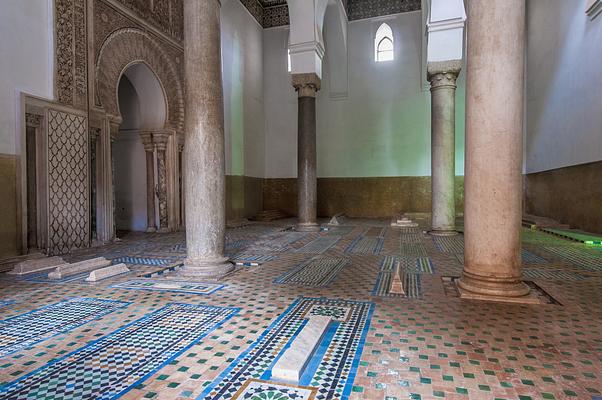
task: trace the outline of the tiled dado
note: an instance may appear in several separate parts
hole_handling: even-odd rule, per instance
[[[561,304],[536,305],[497,304],[464,300],[446,296],[442,277],[461,275],[462,237],[447,241],[434,240],[420,230],[383,229],[388,220],[346,220],[343,226],[319,233],[296,234],[283,230],[295,221],[255,224],[226,231],[229,255],[250,261],[261,259],[261,266],[242,267],[221,282],[195,282],[185,286],[173,275],[178,269],[160,260],[183,260],[186,251],[183,233],[157,234],[131,234],[106,247],[81,250],[65,258],[71,261],[100,256],[129,261],[134,273],[91,285],[77,282],[51,283],[0,276],[0,321],[21,321],[22,331],[30,329],[26,343],[0,358],[0,396],[15,398],[18,389],[32,397],[45,397],[30,386],[57,393],[51,382],[66,382],[59,366],[81,378],[80,370],[107,380],[123,399],[202,399],[227,386],[230,397],[276,396],[280,399],[316,399],[329,387],[342,399],[524,399],[592,399],[602,393],[602,250],[525,229],[523,237],[525,275]],[[314,360],[307,377],[294,384],[270,379],[271,364],[300,330],[309,302],[325,302],[338,324],[325,333],[324,349]],[[72,299],[108,300],[108,312],[86,313],[86,305],[78,312],[56,309]],[[396,270],[414,280],[406,282],[407,296],[389,296],[386,280]],[[330,376],[324,362],[342,366],[346,373],[324,385]],[[366,329],[347,335],[349,321],[357,321]],[[97,360],[124,359],[123,368]],[[159,354],[169,339],[173,345],[166,357]],[[346,307],[363,308],[352,315],[338,312]],[[71,315],[61,327],[51,317]],[[48,333],[35,336],[34,327],[43,325]],[[118,351],[103,351],[101,346],[112,342]],[[44,306],[53,311],[31,320]],[[145,326],[140,337],[127,333]],[[140,373],[128,370],[131,365],[140,366]],[[76,383],[70,390],[82,390]],[[241,380],[231,378],[239,372]]]

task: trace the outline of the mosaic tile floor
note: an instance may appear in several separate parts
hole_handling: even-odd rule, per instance
[[[0,358],[0,398],[14,399],[89,398],[157,399],[226,398],[210,394],[223,387],[239,399],[316,399],[320,398],[404,400],[409,399],[595,399],[602,395],[602,250],[533,230],[523,230],[525,275],[562,304],[526,305],[483,303],[446,296],[442,277],[461,275],[462,236],[440,240],[429,237],[420,229],[392,229],[387,220],[345,219],[345,225],[317,233],[299,233],[286,230],[294,220],[252,224],[227,231],[227,253],[248,262],[260,261],[262,265],[243,267],[220,282],[196,282],[168,285],[175,272],[160,273],[185,258],[184,233],[160,234],[127,233],[121,241],[108,246],[80,251],[65,257],[69,262],[100,256],[127,262],[133,273],[92,284],[83,284],[77,280],[53,283],[38,279],[18,279],[0,275],[0,343],[8,343],[6,329],[21,334],[22,342]],[[277,354],[295,334],[293,326],[299,326],[299,310],[308,308],[307,302],[325,303],[341,320],[337,310],[355,305],[354,321],[364,324],[365,334],[344,335],[346,321],[329,328],[307,374],[298,384],[270,381],[269,369]],[[420,296],[383,296],[372,292],[383,275],[390,274],[398,259],[405,274],[413,278]],[[106,313],[84,306],[60,310],[75,299],[115,302]],[[299,276],[299,271],[310,272],[294,283],[273,283],[278,277]],[[316,262],[309,268],[298,269],[310,260],[340,260],[340,262]],[[257,357],[255,364],[242,361],[249,356]],[[244,376],[243,380],[232,380],[234,372]]]

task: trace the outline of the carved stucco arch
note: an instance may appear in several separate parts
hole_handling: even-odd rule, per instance
[[[175,128],[178,133],[183,132],[184,120],[184,94],[182,80],[175,64],[158,42],[145,32],[132,28],[124,28],[116,31],[107,37],[100,49],[96,65],[96,93],[101,106],[108,115],[121,118],[118,103],[118,89],[119,81],[124,71],[131,65],[138,62],[145,63],[157,77],[165,93],[167,103],[166,128]]]

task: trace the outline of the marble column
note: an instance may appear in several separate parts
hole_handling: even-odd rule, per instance
[[[429,80],[431,84],[431,130],[432,134],[431,149],[431,165],[432,177],[431,181],[432,195],[432,229],[429,234],[444,236],[457,234],[455,226],[455,103],[456,81],[461,68],[461,60],[439,62],[429,62],[427,68]]]
[[[317,165],[316,142],[316,93],[320,90],[321,80],[314,72],[306,74],[293,74],[292,79],[293,86],[298,94],[298,176],[297,180],[298,192],[298,216],[299,222],[296,229],[300,231],[318,231],[319,227],[317,223]]]
[[[157,194],[159,209],[159,227],[158,232],[164,233],[169,231],[168,222],[167,186],[166,151],[169,137],[169,133],[159,132],[153,132],[152,137],[157,153]]]
[[[524,91],[525,0],[472,0],[468,2],[468,31],[466,113],[465,210],[465,264],[463,273],[458,285],[462,296],[476,298],[491,298],[509,301],[528,294],[530,289],[522,282],[521,249],[522,152]]]
[[[180,230],[183,230],[185,226],[185,218],[184,189],[184,181],[183,177],[184,171],[183,172],[184,164],[184,155],[183,157],[184,147],[185,143],[183,135],[178,135],[178,160],[177,158],[178,166],[178,180],[179,202],[179,222]]]
[[[184,30],[185,110],[185,139],[184,156],[187,256],[183,267],[179,273],[185,276],[219,278],[233,270],[233,266],[224,255],[225,245],[225,156],[223,94],[221,70],[220,23],[220,0],[184,0]]]
[[[154,150],[152,134],[151,132],[141,132],[140,137],[144,147],[146,158],[146,176],[147,198],[146,205],[147,203],[147,227],[146,232],[157,232],[155,210],[155,179],[154,156]]]

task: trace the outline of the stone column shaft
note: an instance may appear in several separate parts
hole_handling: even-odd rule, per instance
[[[153,142],[157,151],[157,176],[158,180],[157,189],[157,196],[159,204],[159,232],[169,232],[168,221],[167,186],[166,152],[169,137],[169,133],[155,132],[153,135]]]
[[[234,268],[224,255],[225,239],[225,158],[223,96],[221,70],[220,17],[220,2],[216,0],[184,0],[184,61],[186,94],[185,101],[185,142],[184,155],[187,256],[184,266],[179,272],[184,276],[218,277],[225,275]]]
[[[297,180],[298,190],[298,216],[299,222],[297,230],[304,231],[316,231],[320,229],[317,223],[317,165],[316,142],[316,94],[320,87],[320,78],[315,74],[294,74],[293,79],[293,85],[298,93],[298,176]]]
[[[525,13],[525,0],[470,0],[468,4],[468,27],[466,133],[465,196],[465,267],[458,285],[463,294],[504,298],[518,297],[528,294],[529,289],[521,280],[522,275],[520,238],[522,211],[522,181],[521,177],[524,85]]]
[[[145,150],[146,162],[147,206],[147,232],[154,232],[158,229],[156,227],[155,206],[155,200],[154,157],[152,135],[150,132],[142,132],[140,135]]]
[[[430,233],[434,235],[451,235],[458,234],[455,230],[455,104],[456,81],[462,65],[460,60],[441,62],[431,62],[428,66],[428,78],[431,83],[431,113],[432,149],[431,164],[432,178],[431,182],[432,190],[432,229]]]

